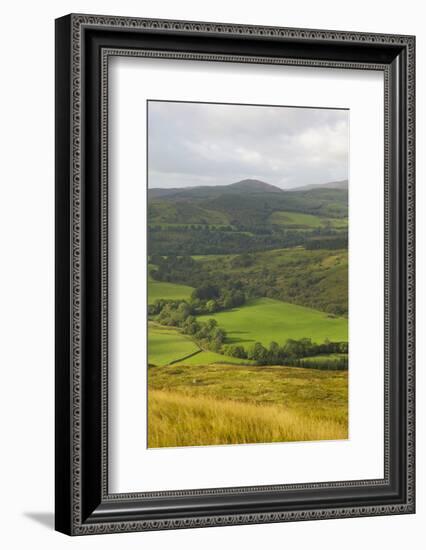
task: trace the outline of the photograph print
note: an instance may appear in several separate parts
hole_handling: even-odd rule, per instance
[[[349,110],[342,109],[148,100],[147,104],[148,264],[148,448],[338,440],[348,439],[348,232]]]

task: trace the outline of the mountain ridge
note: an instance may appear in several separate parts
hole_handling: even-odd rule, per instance
[[[184,197],[190,194],[202,196],[207,196],[218,193],[227,194],[237,192],[262,193],[285,193],[292,192],[309,191],[317,189],[329,189],[348,190],[348,179],[328,182],[321,184],[308,184],[300,187],[284,189],[260,180],[252,178],[247,178],[235,182],[223,185],[190,186],[178,188],[148,188],[148,194],[150,198],[174,197],[175,196]]]
[[[148,193],[151,198],[158,198],[169,197],[178,195],[181,196],[194,193],[203,195],[216,194],[219,192],[223,193],[247,191],[247,190],[252,193],[258,192],[267,193],[273,192],[278,193],[284,192],[281,188],[257,179],[247,178],[230,184],[222,185],[190,186],[179,188],[149,188]]]
[[[294,192],[297,191],[308,191],[318,189],[329,189],[348,190],[348,179],[340,180],[325,183],[321,184],[309,184],[302,186],[285,190],[288,191]]]

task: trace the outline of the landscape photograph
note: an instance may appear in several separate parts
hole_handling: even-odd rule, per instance
[[[148,448],[343,440],[348,438],[348,375],[349,371],[348,304],[348,250],[349,110],[341,109],[149,100],[147,104],[147,201],[148,397]]]

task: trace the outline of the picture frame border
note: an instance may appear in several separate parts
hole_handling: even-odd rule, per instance
[[[167,529],[411,513],[415,511],[414,484],[414,271],[415,37],[408,36],[194,22],[72,14],[56,20],[56,291],[55,474],[56,530],[72,535]],[[385,392],[384,479],[370,480],[140,493],[108,493],[108,58],[122,56],[274,64],[373,70],[384,72],[385,156]]]

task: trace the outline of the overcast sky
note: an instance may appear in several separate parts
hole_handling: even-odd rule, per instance
[[[224,185],[248,178],[258,179],[285,189],[310,184],[318,184],[348,178],[348,135],[349,111],[344,110],[216,104],[148,101],[148,151],[149,187],[183,187],[201,185]]]

